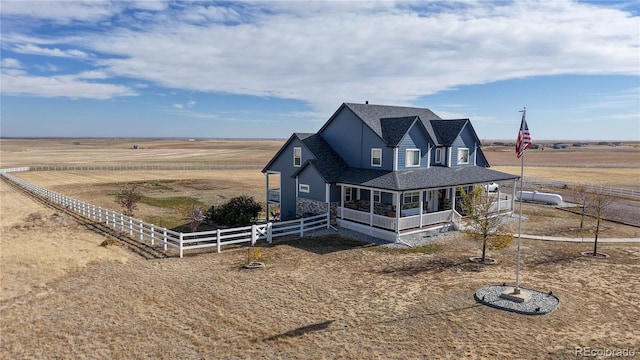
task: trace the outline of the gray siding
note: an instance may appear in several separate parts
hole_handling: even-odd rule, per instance
[[[326,200],[326,186],[324,181],[313,166],[307,166],[298,176],[299,184],[304,184],[309,185],[310,189],[309,193],[298,192],[298,196],[303,198],[315,200],[323,202],[327,201]]]
[[[454,141],[452,145],[452,157],[451,162],[452,166],[474,166],[474,158],[476,149],[476,145],[475,138],[472,133],[469,127],[465,127],[460,134]],[[469,148],[469,160],[468,164],[458,164],[458,151],[462,148]]]
[[[415,124],[408,132],[399,144],[398,151],[398,170],[419,169],[427,168],[428,162],[428,158],[429,142],[427,137],[423,130]],[[420,154],[421,158],[419,167],[406,167],[406,149],[420,149]]]
[[[293,167],[293,147],[302,147],[302,164],[311,159],[312,157],[309,151],[296,136],[287,145],[267,170],[276,171],[281,173],[280,177],[281,205],[280,203],[281,215],[281,220],[288,220],[296,218],[296,184],[295,179],[291,177],[300,167]]]
[[[346,107],[341,110],[323,130],[320,135],[333,149],[350,167],[363,168],[370,168],[392,170],[393,158],[393,150],[384,146],[384,142],[350,110]],[[371,148],[381,148],[383,153],[382,156],[382,167],[371,167]]]

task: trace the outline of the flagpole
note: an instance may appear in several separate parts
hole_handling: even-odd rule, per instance
[[[520,196],[519,213],[518,228],[517,251],[516,278],[516,284],[513,293],[518,295],[520,292],[520,283],[519,279],[520,265],[520,257],[521,235],[522,211],[523,189],[523,180],[524,158],[524,154],[525,152],[523,147],[525,141],[523,136],[521,136],[520,143],[519,145],[522,152],[521,159],[521,165],[520,188]],[[523,119],[525,119],[526,111],[526,107],[524,107],[522,111],[523,113]],[[521,128],[520,131],[524,131]]]

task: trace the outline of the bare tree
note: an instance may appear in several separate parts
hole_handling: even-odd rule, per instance
[[[193,207],[190,211],[188,216],[189,224],[191,232],[195,232],[198,228],[205,218],[205,214],[199,209],[201,208]]]
[[[581,217],[580,224],[580,232],[582,232],[583,231],[584,223],[585,216],[588,205],[589,199],[589,194],[583,186],[578,186],[577,188],[576,186],[578,205]]]
[[[472,190],[468,192],[462,187],[458,188],[461,194],[461,200],[460,204],[469,221],[469,226],[461,231],[482,243],[482,251],[481,262],[485,262],[487,248],[499,250],[507,247],[513,239],[512,235],[503,232],[503,221],[502,217],[492,211],[497,200],[496,196],[486,193],[482,187],[478,186],[474,186]]]
[[[596,219],[596,224],[594,244],[593,256],[597,256],[597,245],[598,237],[600,232],[600,228],[601,220],[605,220],[607,215],[614,200],[615,199],[605,193],[602,190],[589,194],[588,208],[592,214]]]
[[[141,200],[142,196],[137,186],[128,184],[121,188],[119,193],[116,196],[116,201],[119,205],[125,209],[125,215],[134,217],[133,211],[138,209],[137,204]]]

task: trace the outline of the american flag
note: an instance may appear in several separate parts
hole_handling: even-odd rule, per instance
[[[519,132],[518,133],[516,145],[516,152],[517,158],[521,158],[524,152],[532,143],[530,133],[526,121],[525,117],[526,113],[526,108],[524,108]]]

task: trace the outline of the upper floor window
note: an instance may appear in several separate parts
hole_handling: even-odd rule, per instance
[[[460,164],[468,164],[469,162],[469,149],[467,148],[459,148],[458,151],[458,159],[457,163]]]
[[[435,151],[435,163],[438,164],[442,164],[443,162],[443,150],[441,147],[437,147]]]
[[[375,166],[378,167],[382,166],[382,159],[381,161],[382,155],[382,149],[378,148],[372,148],[371,151],[371,166]]]
[[[418,149],[407,149],[406,152],[406,167],[415,167],[420,166],[420,150]]]
[[[300,167],[301,165],[302,151],[301,147],[294,147],[293,150],[293,165],[296,167]]]

